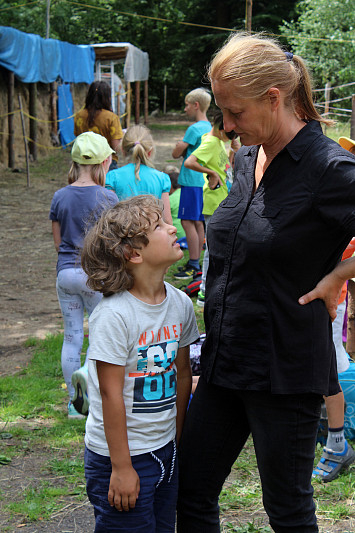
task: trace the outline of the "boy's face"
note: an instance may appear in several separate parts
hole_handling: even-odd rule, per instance
[[[147,234],[149,241],[147,245],[140,250],[144,263],[156,267],[162,266],[162,267],[166,268],[182,258],[183,256],[183,252],[178,244],[176,235],[177,229],[173,226],[164,222],[164,220],[160,217],[157,221],[155,217],[152,220],[151,227]]]
[[[184,110],[190,120],[195,120],[196,116],[197,108],[196,103],[188,102],[186,99],[185,101],[185,106]]]

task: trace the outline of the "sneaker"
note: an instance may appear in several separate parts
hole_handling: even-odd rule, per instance
[[[313,470],[312,477],[320,479],[325,482],[330,482],[337,478],[341,471],[347,467],[355,461],[355,452],[351,446],[345,440],[345,447],[343,453],[336,452],[324,447],[322,456],[316,468]]]
[[[188,279],[197,275],[200,273],[200,269],[196,268],[189,264],[187,264],[185,269],[173,275],[177,279],[183,280]]]
[[[68,406],[68,418],[71,419],[84,419],[85,417],[85,416],[78,412],[75,408],[72,402],[73,401],[69,401]]]
[[[203,308],[205,304],[205,294],[201,289],[198,293],[198,294],[196,302],[197,306],[198,306]]]
[[[74,388],[74,395],[72,401],[73,405],[78,413],[87,416],[89,408],[88,387],[88,370],[86,366],[82,367],[73,373],[71,378],[72,384]]]
[[[184,270],[186,270],[187,266],[188,268],[189,262],[188,260],[185,264],[181,265],[178,267],[178,271],[180,272]]]

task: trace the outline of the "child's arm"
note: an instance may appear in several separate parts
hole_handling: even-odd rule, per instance
[[[189,145],[189,144],[181,140],[179,141],[178,141],[175,147],[172,152],[172,156],[174,159],[178,159],[180,157],[184,155]]]
[[[208,178],[208,184],[210,189],[215,189],[218,184],[222,187],[223,183],[218,173],[212,170],[207,167],[202,166],[198,161],[197,157],[192,154],[185,160],[184,165],[185,167],[199,172],[207,174]]]
[[[175,362],[177,370],[177,402],[176,435],[177,445],[179,442],[182,431],[192,386],[192,376],[189,353],[190,355],[190,347],[188,346],[178,349],[177,357]]]
[[[130,508],[134,508],[140,489],[140,482],[139,477],[132,465],[128,444],[125,406],[123,396],[123,391],[125,372],[125,367],[98,361],[96,363],[102,401],[104,427],[106,439],[108,444],[112,466],[112,471],[108,495],[108,500],[111,506],[115,506],[118,511],[129,511]]]
[[[57,252],[59,251],[59,247],[61,243],[61,238],[60,223],[57,221],[52,221],[52,231],[55,248]]]
[[[169,197],[169,193],[167,192],[163,192],[161,198],[161,199],[163,203],[163,215],[164,221],[168,224],[173,225],[173,222],[171,212],[170,202]]]

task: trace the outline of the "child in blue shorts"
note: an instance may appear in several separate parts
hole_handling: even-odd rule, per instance
[[[172,153],[173,158],[184,157],[179,176],[178,181],[181,187],[181,192],[179,210],[178,214],[185,232],[186,236],[189,253],[189,258],[188,262],[183,269],[174,276],[178,279],[187,279],[197,273],[200,269],[199,259],[201,254],[204,240],[204,230],[202,210],[203,206],[203,192],[204,180],[202,174],[193,170],[189,169],[184,166],[185,161],[193,151],[197,149],[201,142],[202,135],[210,131],[211,125],[207,118],[206,113],[209,107],[211,100],[211,96],[206,90],[198,88],[188,93],[185,98],[185,111],[189,119],[196,121],[187,130],[183,139],[177,143]]]
[[[188,296],[164,281],[166,269],[183,256],[176,238],[176,228],[163,221],[161,202],[152,195],[140,196],[122,201],[104,213],[85,238],[82,256],[82,266],[88,277],[88,285],[93,289],[102,292],[104,297],[90,316],[90,354],[88,379],[90,406],[85,438],[85,472],[88,496],[94,507],[96,523],[95,532],[174,533],[178,469],[175,446],[180,437],[191,389],[191,370],[189,358],[189,347],[199,336],[192,304]]]

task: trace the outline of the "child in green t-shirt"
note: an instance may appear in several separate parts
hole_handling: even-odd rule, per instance
[[[224,130],[222,112],[218,110],[216,113],[211,131],[202,136],[200,146],[188,157],[184,163],[186,167],[204,174],[205,184],[203,188],[203,213],[207,232],[208,223],[212,215],[221,202],[228,195],[232,182],[232,170],[229,158],[224,144],[230,139]],[[197,299],[197,305],[203,308],[205,300],[205,285],[209,259],[208,247],[206,244],[206,248],[203,262],[201,287]],[[240,146],[236,140],[232,140],[233,151],[237,151]]]

